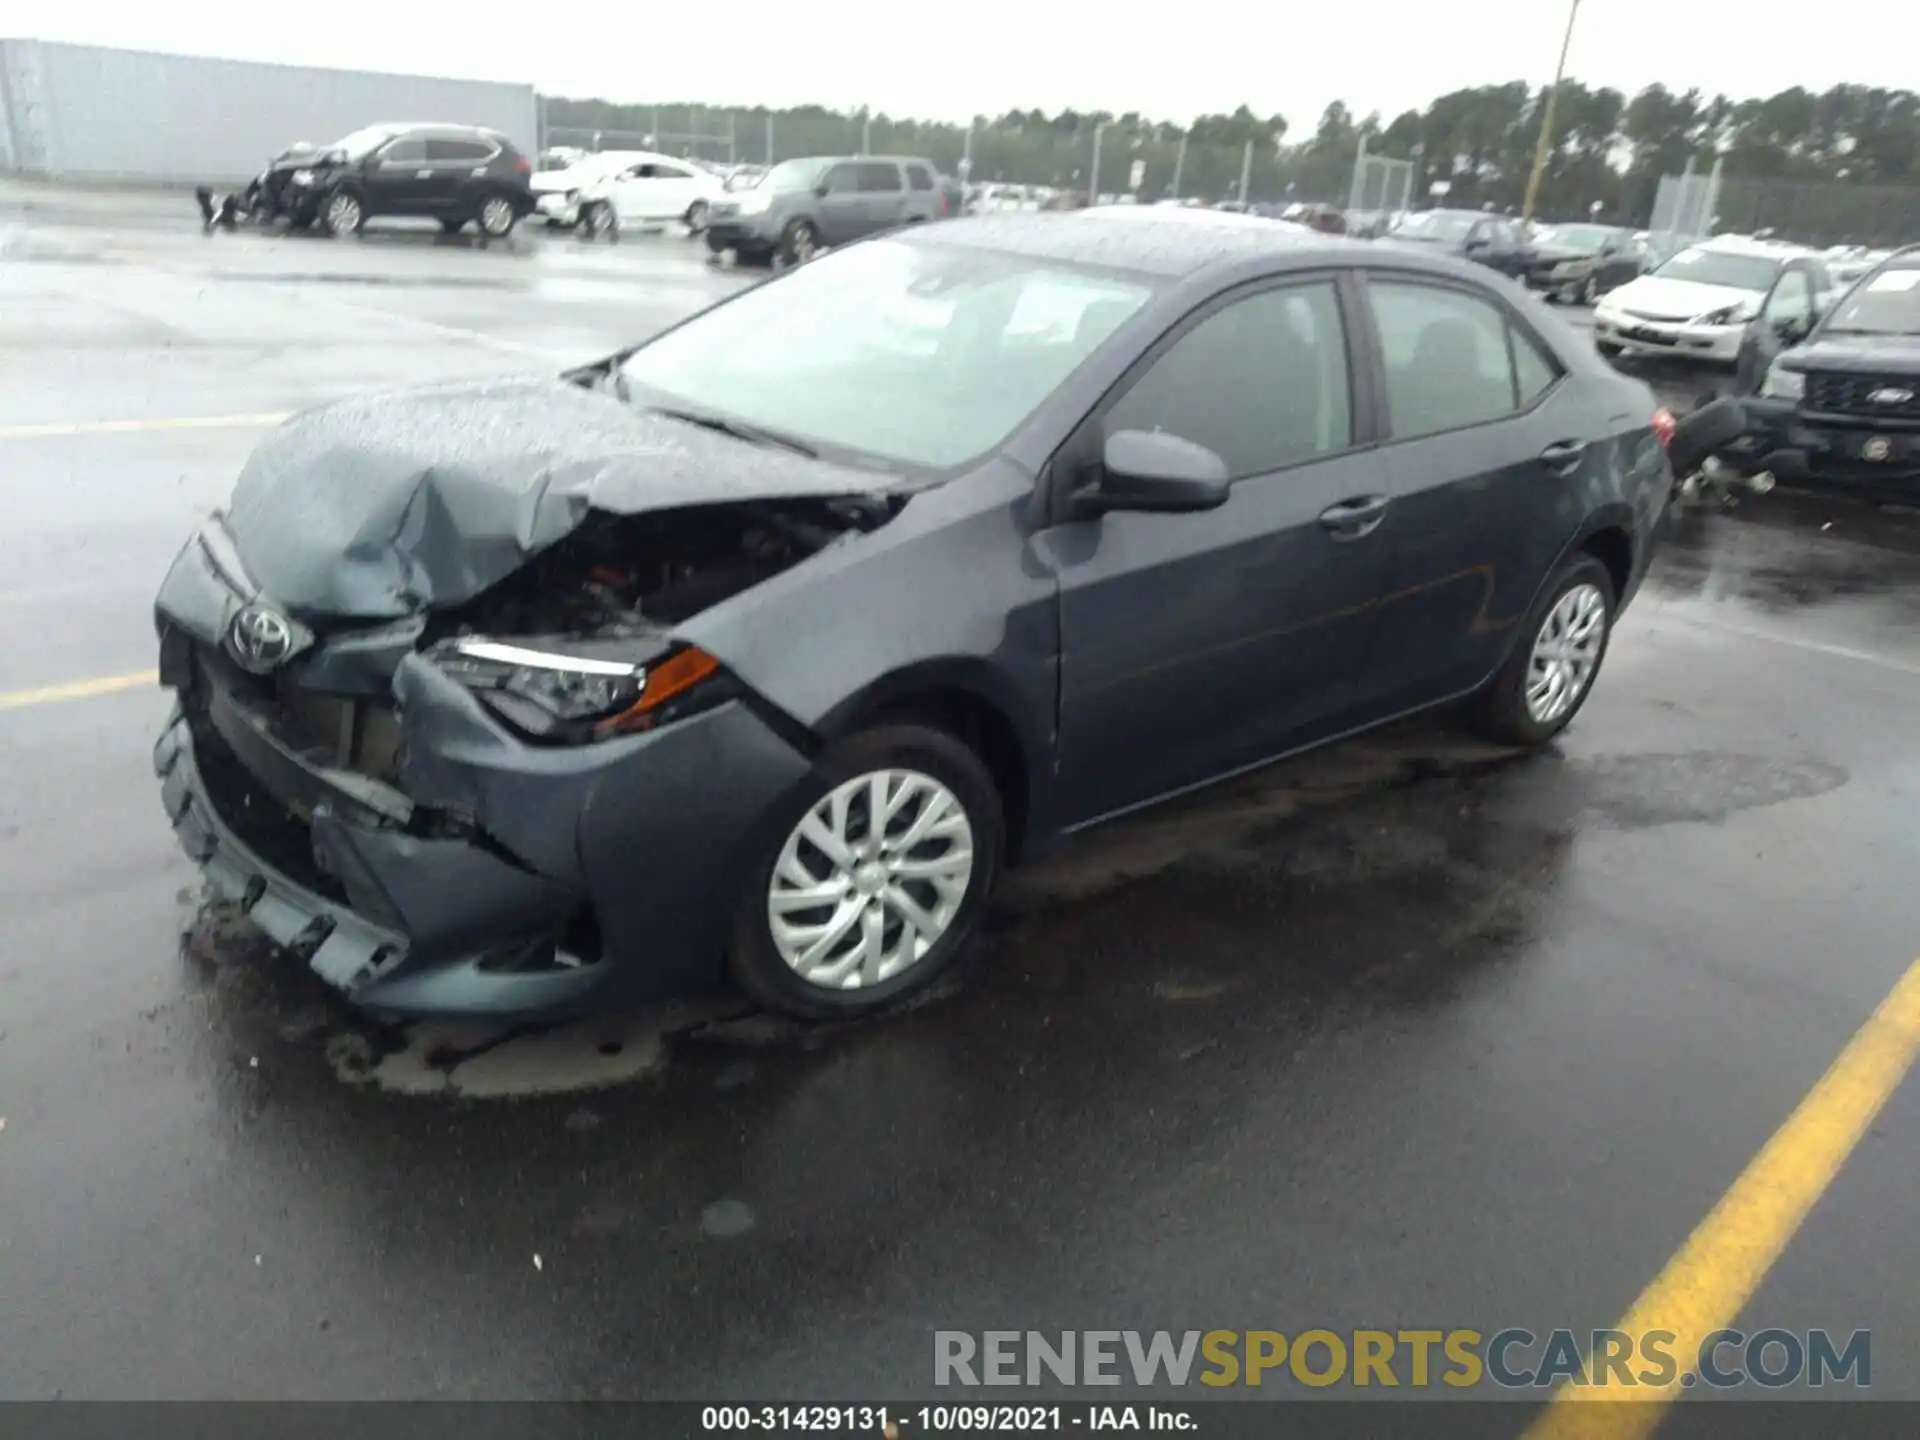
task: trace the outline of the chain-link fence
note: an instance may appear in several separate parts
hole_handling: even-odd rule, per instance
[[[1369,153],[1363,143],[1357,155],[1346,205],[1349,215],[1388,217],[1412,208],[1414,165],[1411,160],[1401,160]]]
[[[1813,182],[1729,178],[1722,184],[1718,202],[1719,230],[1746,233],[1767,229],[1786,239],[1821,247],[1839,244],[1890,246],[1920,242],[1920,187],[1858,185],[1841,181]]]
[[[1727,228],[1719,219],[1719,197],[1722,185],[1721,167],[1717,162],[1712,170],[1704,174],[1689,170],[1682,174],[1662,177],[1658,185],[1648,229],[1655,234],[1677,240],[1702,238]]]
[[[631,123],[635,113],[629,108],[619,116],[626,124],[600,127],[584,124],[552,124],[546,99],[541,100],[541,153],[574,150],[592,153],[617,150],[645,150],[691,158],[717,164],[731,164],[748,157],[740,154],[741,140],[731,116],[716,125],[713,118],[688,109],[661,107],[639,110],[640,127]]]

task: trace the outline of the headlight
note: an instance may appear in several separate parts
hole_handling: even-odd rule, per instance
[[[719,671],[718,662],[701,650],[684,648],[645,665],[584,654],[529,648],[495,640],[468,638],[448,642],[430,655],[437,665],[515,727],[539,738],[578,742],[646,729],[684,712],[686,692]]]
[[[302,169],[294,171],[291,178],[293,184],[303,186],[311,186],[315,179],[314,172],[310,169]]]
[[[1748,300],[1724,307],[1697,317],[1693,323],[1708,326],[1739,324],[1744,324],[1753,318],[1757,308],[1754,301]]]
[[[1802,372],[1785,369],[1779,360],[1775,360],[1770,366],[1764,378],[1761,393],[1764,397],[1797,401],[1803,398],[1805,390],[1805,377]]]
[[[761,214],[771,207],[772,196],[763,190],[750,190],[739,193],[737,202],[740,215]]]

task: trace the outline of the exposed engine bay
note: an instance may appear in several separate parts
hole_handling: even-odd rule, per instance
[[[608,639],[654,635],[775,576],[848,535],[877,529],[896,513],[902,501],[870,498],[764,501],[700,506],[622,516],[596,511],[570,535],[435,625],[436,636],[476,633]]]

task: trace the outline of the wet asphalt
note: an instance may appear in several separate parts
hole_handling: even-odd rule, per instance
[[[1442,716],[1303,759],[1081,842],[1014,884],[974,961],[922,1005],[875,1022],[799,1029],[718,1000],[531,1035],[448,1026],[377,1030],[227,917],[206,914],[158,805],[148,755],[166,701],[147,685],[0,711],[0,1397],[898,1397],[931,1393],[933,1329],[1599,1328],[1620,1317],[1920,951],[1913,707],[1920,697],[1920,517],[1779,492],[1676,523],[1581,718],[1551,752],[1520,759],[1474,745]],[[150,668],[150,595],[192,523],[222,499],[264,416],[369,387],[559,366],[629,343],[741,283],[676,235],[598,247],[536,233],[491,248],[406,232],[350,243],[199,233],[187,198],[14,191],[0,207],[0,695]],[[1908,1081],[1743,1314],[1743,1325],[1875,1330],[1875,1392],[1920,1399],[1920,1252],[1910,1243],[1920,1092]],[[1653,376],[1676,399],[1713,382]],[[153,421],[118,432],[22,428]]]

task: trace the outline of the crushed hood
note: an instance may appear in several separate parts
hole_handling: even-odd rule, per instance
[[[899,487],[899,478],[759,446],[629,405],[616,397],[555,378],[444,386],[341,401],[296,417],[268,436],[249,457],[236,483],[227,520],[241,559],[263,592],[299,615],[381,620],[464,603],[576,529],[591,510],[623,515],[698,505],[771,499],[873,495]]]

